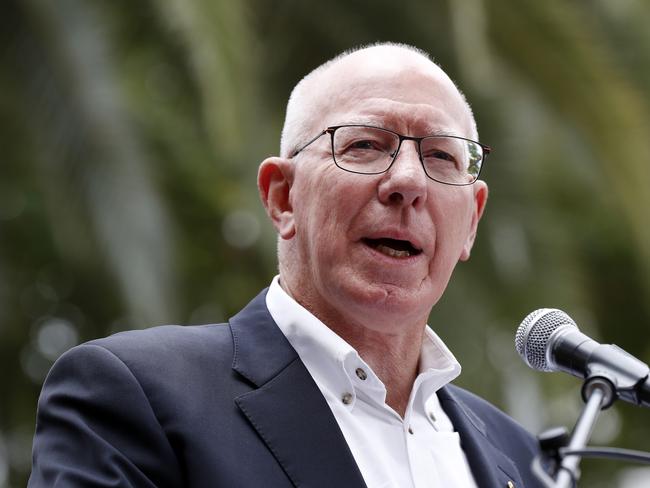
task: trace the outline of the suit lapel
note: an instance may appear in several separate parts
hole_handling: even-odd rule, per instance
[[[234,399],[236,403],[286,473],[294,486],[307,486],[317,488],[366,488],[365,483],[336,421],[320,391],[296,353],[272,319],[266,307],[266,289],[229,322],[234,342],[233,369],[252,383],[255,389]],[[440,402],[460,436],[463,449],[466,454],[476,482],[480,488],[506,487],[511,480],[517,488],[524,486],[520,475],[512,460],[490,442],[484,422],[456,395],[451,387],[444,387],[438,391]]]
[[[282,467],[295,486],[307,486],[317,488],[366,488],[365,484],[348,446],[326,401],[297,354],[272,319],[265,305],[266,289],[230,321],[234,344],[233,369],[253,383],[257,388],[236,398],[235,402]]]
[[[518,487],[524,487],[522,479],[513,461],[490,441],[487,436],[487,431],[483,422],[453,391],[451,387],[445,386],[437,392],[442,407],[449,417],[460,436],[462,447],[468,459],[474,477],[479,487],[484,488],[507,487],[509,482]]]

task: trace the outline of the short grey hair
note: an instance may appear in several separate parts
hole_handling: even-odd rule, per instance
[[[436,66],[440,67],[426,51],[407,44],[388,42],[379,42],[360,46],[344,51],[317,67],[301,79],[293,89],[288,100],[285,118],[281,136],[280,156],[286,158],[290,157],[300,144],[307,142],[308,138],[315,136],[306,131],[312,130],[310,123],[316,107],[316,99],[311,94],[310,85],[334,65],[344,58],[359,51],[375,47],[389,47],[402,49],[419,56]],[[478,140],[478,134],[473,112],[463,93],[452,79],[452,81],[468,110],[471,122],[472,137]]]

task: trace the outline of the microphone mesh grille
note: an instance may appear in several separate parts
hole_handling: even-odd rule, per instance
[[[569,325],[577,328],[575,322],[563,311],[556,309],[540,309],[531,313],[523,320],[518,329],[516,334],[515,341],[516,350],[522,358],[531,368],[542,371],[551,371],[550,365],[547,364],[546,353],[549,339],[553,332],[559,327],[565,325]]]

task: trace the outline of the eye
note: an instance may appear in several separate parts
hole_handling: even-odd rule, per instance
[[[382,166],[388,155],[392,153],[399,144],[399,139],[391,132],[378,128],[366,126],[342,126],[335,131],[333,145],[335,159],[338,164],[357,165],[380,162]]]
[[[427,159],[431,159],[442,160],[452,162],[456,162],[456,158],[453,155],[441,150],[430,150],[423,154],[423,158]]]
[[[358,140],[360,141],[355,141],[350,144],[347,149],[353,149],[374,150],[382,150],[379,142],[372,140]]]
[[[424,138],[421,143],[421,150],[423,159],[427,162],[433,164],[451,164],[455,166],[463,159],[462,155],[464,153],[459,139],[443,137]]]

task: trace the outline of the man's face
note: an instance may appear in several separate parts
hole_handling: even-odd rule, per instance
[[[400,323],[425,323],[430,310],[443,293],[456,263],[468,257],[487,192],[484,182],[464,187],[444,185],[427,178],[419,160],[415,142],[405,141],[393,166],[385,174],[365,175],[346,172],[336,166],[332,160],[329,135],[324,135],[295,158],[289,193],[293,230],[289,270],[291,275],[285,279],[292,295],[322,320],[343,320],[382,330]],[[366,67],[360,61],[333,69],[323,100],[322,115],[313,126],[314,134],[328,126],[355,123],[368,124],[412,136],[443,134],[471,137],[471,126],[468,112],[458,93],[445,76],[431,66],[408,66],[404,69],[376,69],[375,61]]]

